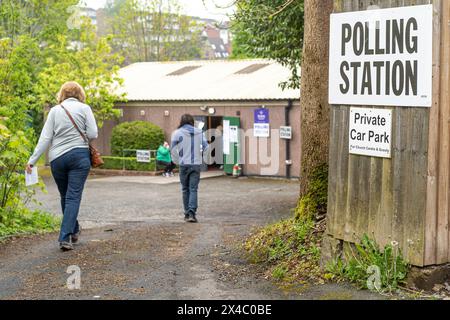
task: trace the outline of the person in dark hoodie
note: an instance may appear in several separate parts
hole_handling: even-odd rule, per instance
[[[198,195],[198,189],[200,178],[201,166],[203,162],[203,153],[208,148],[208,144],[203,134],[202,130],[194,127],[195,122],[192,115],[186,114],[182,116],[179,128],[173,133],[171,145],[172,155],[172,159],[180,168],[180,181],[182,186],[184,213],[186,222],[197,223]]]

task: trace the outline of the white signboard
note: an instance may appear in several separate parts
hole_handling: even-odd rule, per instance
[[[238,138],[239,133],[239,129],[238,126],[230,126],[230,142],[233,143],[238,143],[239,141],[239,136]]]
[[[432,103],[433,5],[415,6],[335,14],[331,14],[329,80],[329,104],[354,105],[379,105],[400,106],[431,107]]]
[[[291,140],[292,138],[292,127],[283,126],[281,127],[280,128],[280,138],[283,139]]]
[[[270,137],[270,124],[266,123],[255,123],[254,126],[254,136],[257,137],[266,138]]]
[[[223,154],[225,155],[229,155],[230,153],[230,121],[228,120],[224,120],[223,123],[223,138],[222,136],[223,144]]]
[[[137,150],[136,154],[137,162],[142,163],[150,163],[151,161],[151,151],[147,150]]]
[[[358,108],[350,108],[350,115],[349,138],[349,150],[350,154],[387,158],[391,158],[392,128],[392,110],[380,109]]]

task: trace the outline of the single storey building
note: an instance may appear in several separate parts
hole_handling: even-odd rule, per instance
[[[270,176],[298,178],[300,171],[300,90],[282,89],[279,85],[290,78],[290,70],[271,60],[231,60],[225,61],[150,62],[133,64],[120,70],[120,75],[124,80],[124,84],[120,91],[127,94],[127,102],[117,102],[116,107],[122,110],[120,119],[106,122],[102,129],[97,144],[104,155],[110,155],[110,141],[112,129],[119,123],[131,121],[148,121],[162,127],[169,142],[173,130],[177,129],[181,116],[186,113],[192,114],[197,119],[197,124],[205,130],[219,128],[223,133],[223,149],[224,157],[234,154],[236,161],[241,165],[244,175],[255,176]],[[228,173],[232,172],[233,162],[228,160],[223,169]]]

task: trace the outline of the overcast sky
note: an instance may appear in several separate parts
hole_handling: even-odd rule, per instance
[[[183,8],[183,12],[189,15],[194,16],[198,16],[204,18],[211,18],[219,20],[229,20],[226,15],[233,12],[233,7],[230,8],[230,4],[234,3],[234,0],[205,0],[206,7],[202,0],[178,0]],[[103,7],[107,0],[83,0],[90,7],[97,9]],[[222,9],[217,7],[229,7],[226,9]]]

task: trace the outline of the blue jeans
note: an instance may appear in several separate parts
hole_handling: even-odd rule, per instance
[[[91,165],[89,149],[77,148],[72,150],[51,162],[51,171],[60,193],[63,217],[59,239],[59,242],[70,242],[71,235],[79,232],[79,228],[78,217],[84,186],[90,171]]]
[[[188,165],[186,166],[180,166],[180,181],[182,186],[183,200],[184,209],[185,215],[191,214],[196,215],[198,207],[198,187],[200,182],[200,178],[201,166],[197,165]]]

